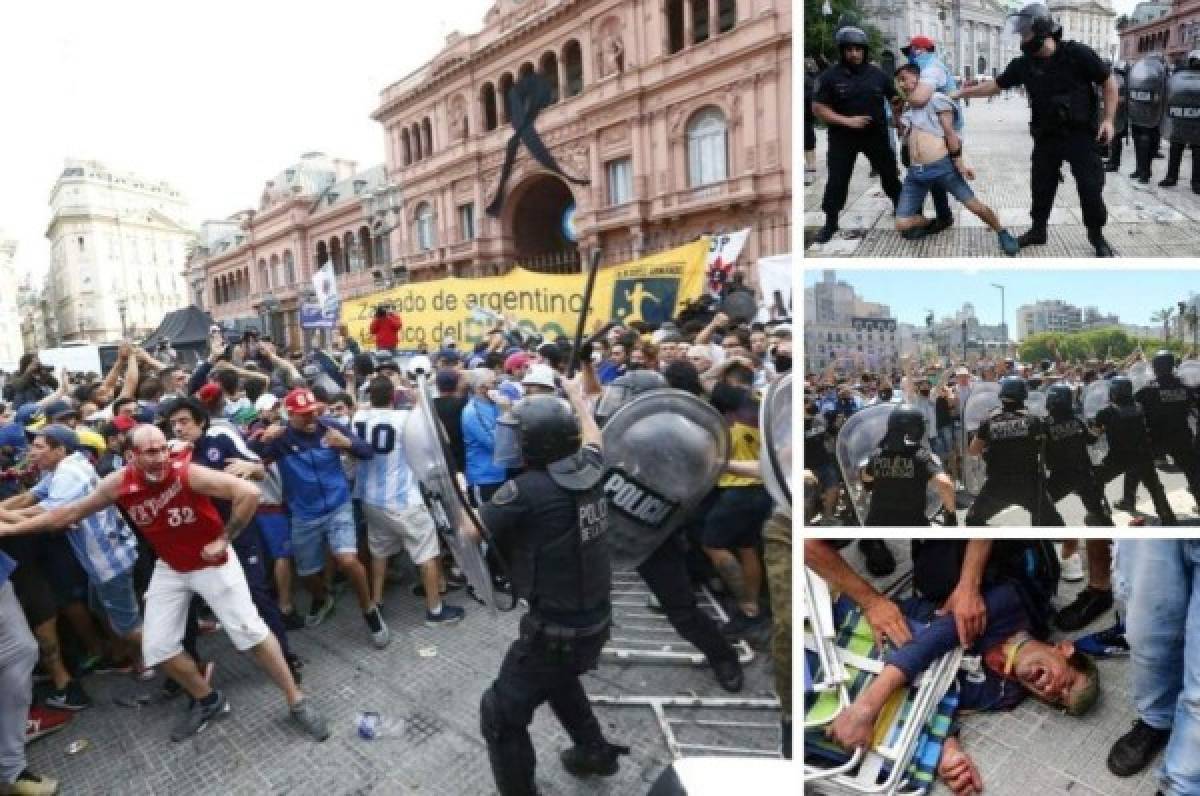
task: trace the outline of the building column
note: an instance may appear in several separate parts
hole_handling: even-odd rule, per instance
[[[718,0],[708,0],[709,12],[709,40],[716,38],[718,26],[717,22],[718,16]]]
[[[684,23],[683,27],[684,31],[684,48],[690,47],[693,42],[693,28],[694,26],[691,0],[683,0],[683,13]]]

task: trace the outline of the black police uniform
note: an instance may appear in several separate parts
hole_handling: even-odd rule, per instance
[[[841,61],[826,69],[819,77],[814,101],[827,106],[842,116],[869,116],[873,122],[861,130],[830,124],[828,131],[828,175],[822,205],[828,224],[835,221],[845,205],[849,184],[858,153],[865,155],[871,167],[879,176],[884,191],[894,204],[898,201],[901,189],[895,155],[890,143],[885,103],[898,95],[893,82],[877,67],[868,63],[853,66]]]
[[[1172,187],[1177,183],[1185,148],[1190,148],[1192,165],[1191,184],[1193,192],[1200,193],[1200,145],[1188,144],[1171,139],[1168,152],[1168,168],[1164,179],[1159,183],[1160,187]],[[1192,66],[1191,61],[1184,69],[1191,71],[1200,71],[1200,65]]]
[[[535,710],[546,700],[577,747],[596,750],[621,749],[608,745],[578,677],[596,666],[609,633],[611,618],[611,569],[607,527],[607,503],[600,481],[604,461],[598,448],[586,445],[579,453],[581,469],[595,470],[595,482],[578,491],[567,490],[546,469],[530,469],[506,482],[480,510],[481,520],[508,561],[515,589],[529,602],[529,611],[520,621],[519,638],[511,644],[497,677],[481,700],[481,724],[497,786],[503,796],[534,793],[535,754],[528,731]]]
[[[901,445],[878,448],[869,456],[865,471],[870,478],[871,502],[865,522],[866,526],[928,526],[930,522],[926,515],[926,500],[928,481],[944,471],[936,458],[925,446]]]
[[[1049,475],[1046,488],[1055,503],[1074,491],[1086,508],[1085,525],[1108,526],[1114,525],[1100,485],[1096,480],[1087,446],[1096,440],[1078,417],[1071,415],[1067,417],[1050,417],[1045,424],[1046,442],[1046,464]]]
[[[1095,86],[1106,81],[1111,72],[1092,49],[1077,41],[1058,41],[1054,54],[1045,59],[1024,54],[1014,59],[996,79],[997,86],[1005,90],[1024,85],[1029,95],[1032,112],[1030,130],[1034,140],[1031,168],[1032,218],[1034,229],[1045,229],[1050,215],[1063,161],[1069,163],[1078,190],[1084,223],[1090,232],[1099,232],[1107,222],[1107,211],[1102,198],[1104,171],[1096,139]]]
[[[1176,525],[1174,513],[1167,500],[1164,489],[1154,466],[1152,449],[1146,444],[1149,435],[1146,416],[1142,407],[1138,402],[1118,405],[1112,404],[1099,411],[1094,422],[1103,429],[1110,449],[1103,463],[1095,469],[1096,478],[1102,484],[1106,484],[1118,475],[1125,474],[1125,492],[1127,501],[1133,504],[1138,482],[1144,483],[1151,495],[1156,512],[1164,525]]]
[[[1195,391],[1185,385],[1172,373],[1151,381],[1136,393],[1136,400],[1143,407],[1153,452],[1155,456],[1169,455],[1186,477],[1189,491],[1200,502],[1200,475],[1197,471],[1200,466],[1194,447],[1189,417],[1197,399]],[[1137,481],[1126,479],[1126,498],[1135,493]]]
[[[987,479],[967,513],[965,525],[982,526],[999,511],[1018,504],[1031,514],[1033,525],[1063,526],[1064,522],[1041,481],[1039,456],[1044,433],[1041,421],[1019,408],[1001,408],[994,411],[979,427],[977,437],[987,443],[983,456],[987,469]]]

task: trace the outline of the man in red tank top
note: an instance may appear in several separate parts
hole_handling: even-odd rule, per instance
[[[116,503],[124,510],[159,556],[147,591],[142,651],[146,667],[161,664],[192,698],[187,712],[172,732],[172,741],[182,741],[203,729],[209,721],[226,715],[230,709],[224,695],[208,686],[194,659],[181,648],[187,613],[193,595],[199,595],[208,603],[239,651],[251,651],[259,665],[284,693],[292,716],[304,731],[323,742],[330,734],[327,721],[297,687],[279,645],[256,610],[244,574],[229,543],[253,518],[260,494],[257,487],[232,475],[191,464],[187,457],[170,457],[165,436],[153,425],[140,425],[131,432],[130,463],[101,480],[92,494],[81,500],[43,513],[19,523],[0,523],[0,536],[67,529],[85,517]],[[232,508],[228,522],[223,523],[211,499],[229,500]]]

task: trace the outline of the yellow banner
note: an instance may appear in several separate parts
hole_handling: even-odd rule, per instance
[[[537,333],[551,341],[559,335],[573,336],[582,303],[587,274],[553,275],[516,268],[505,276],[476,279],[450,278],[406,285],[343,303],[341,316],[351,335],[369,349],[375,344],[368,331],[376,306],[392,305],[402,318],[404,327],[398,348],[414,349],[423,343],[431,350],[438,350],[447,336],[452,336],[465,348],[483,339],[501,315],[513,318],[524,333]],[[689,244],[619,266],[602,268],[598,273],[588,316],[590,329],[593,320],[658,324],[673,317],[685,302],[698,298],[704,290],[708,237]]]

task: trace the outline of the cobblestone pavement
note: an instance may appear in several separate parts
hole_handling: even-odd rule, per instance
[[[494,793],[486,752],[479,732],[478,703],[516,633],[518,611],[491,617],[484,608],[455,591],[448,599],[467,608],[467,618],[455,628],[428,629],[421,623],[423,607],[406,584],[388,586],[383,613],[394,634],[389,648],[374,650],[352,594],[343,593],[331,618],[319,627],[291,633],[292,646],[306,662],[302,687],[330,717],[334,733],[323,745],[308,741],[289,721],[281,696],[248,657],[238,655],[222,632],[200,639],[201,655],[217,662],[214,684],[227,694],[233,713],[187,742],[171,743],[169,730],[184,708],[183,699],[133,708],[118,706],[113,699],[158,692],[158,681],[144,685],[120,675],[92,676],[83,681],[96,705],[80,713],[69,728],[29,746],[30,767],[61,780],[64,794],[338,794],[434,794],[452,796]],[[597,707],[596,711],[609,738],[633,748],[614,778],[579,782],[563,772],[556,754],[571,744],[547,706],[537,712],[531,731],[538,758],[538,782],[545,794],[644,794],[670,760],[663,737],[649,709]],[[583,683],[590,694],[731,696],[718,687],[707,667],[604,663]],[[771,724],[771,729],[697,729],[696,742],[778,750],[778,711],[718,710],[703,717]],[[379,711],[385,720],[404,720],[403,733],[370,742],[355,735],[356,714],[365,710]],[[761,650],[747,670],[743,697],[774,697],[771,662]],[[67,745],[79,739],[90,740],[91,748],[72,757],[66,754]]]
[[[951,198],[957,225],[945,232],[916,242],[905,241],[895,230],[891,204],[874,178],[864,157],[857,160],[847,203],[840,219],[841,232],[825,246],[813,244],[813,237],[825,219],[819,208],[825,184],[827,133],[818,129],[818,180],[804,189],[806,257],[980,257],[1003,256],[991,231],[977,218]],[[1125,142],[1120,172],[1106,174],[1104,197],[1110,215],[1104,234],[1119,257],[1182,257],[1200,254],[1200,244],[1195,239],[1195,222],[1200,221],[1200,197],[1190,190],[1191,153],[1185,153],[1179,183],[1171,189],[1156,186],[1166,173],[1166,158],[1153,161],[1154,179],[1146,186],[1128,178],[1134,167],[1132,144]],[[978,176],[971,186],[979,198],[994,209],[1015,236],[1029,228],[1031,138],[1028,133],[1028,108],[1024,99],[1014,94],[1010,99],[996,98],[991,102],[975,99],[966,110],[964,155]],[[1023,250],[1019,257],[1091,257],[1094,251],[1087,241],[1074,180],[1065,164],[1051,217],[1049,244]],[[926,201],[925,213],[932,217],[932,203]]]
[[[965,751],[977,761],[984,781],[984,793],[990,796],[1054,796],[1058,794],[1081,796],[1154,796],[1157,786],[1154,764],[1137,777],[1122,780],[1110,774],[1105,763],[1111,744],[1128,730],[1136,715],[1132,704],[1128,659],[1097,660],[1103,696],[1094,711],[1082,718],[1073,718],[1029,698],[1011,712],[972,715],[963,719],[962,739]],[[911,570],[908,542],[895,539],[887,543],[898,560],[897,574],[874,581],[877,588],[884,588],[896,582],[900,574]],[[1063,583],[1055,602],[1061,607],[1072,600],[1084,584]],[[1115,619],[1111,611],[1086,628],[1069,636],[1078,637],[1110,626]],[[854,544],[844,549],[843,554],[859,572],[865,572],[864,563]],[[939,784],[934,796],[946,796],[951,792]]]

